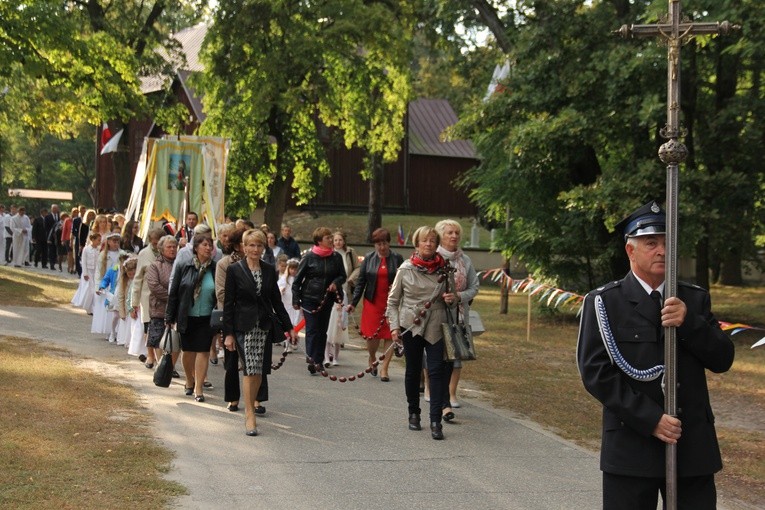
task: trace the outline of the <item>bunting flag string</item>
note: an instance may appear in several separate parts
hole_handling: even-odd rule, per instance
[[[504,272],[503,268],[497,268],[489,270],[478,272],[483,278],[498,284],[502,287],[506,287],[510,292],[517,293],[526,293],[530,296],[539,296],[538,300],[546,306],[556,309],[562,307],[566,307],[573,308],[578,305],[581,306],[584,296],[537,281],[530,277],[519,280],[515,280]]]
[[[581,305],[583,304],[584,296],[536,281],[530,277],[519,280],[515,280],[504,272],[501,267],[477,273],[484,279],[496,283],[514,293],[526,293],[532,296],[540,295],[538,301],[546,306],[556,309],[565,306],[573,309],[578,304],[577,317],[581,312]],[[730,332],[731,336],[746,330],[765,331],[765,328],[756,327],[740,323],[730,323],[719,320],[720,328],[724,331]],[[765,345],[765,336],[750,347],[753,348]]]
[[[723,331],[729,331],[731,336],[735,335],[742,331],[748,330],[761,331],[765,331],[765,328],[756,327],[745,324],[739,323],[731,323],[719,321],[720,327]],[[750,347],[753,348],[760,346],[765,345],[765,337],[762,338]]]

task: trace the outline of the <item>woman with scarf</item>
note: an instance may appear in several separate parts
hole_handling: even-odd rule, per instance
[[[343,293],[342,287],[346,280],[346,274],[342,257],[334,248],[332,231],[325,227],[319,227],[313,231],[314,246],[302,258],[292,287],[293,297],[293,308],[297,310],[302,308],[305,320],[306,350],[309,371],[313,376],[323,363],[327,339],[327,333],[330,317],[334,303],[342,301]]]
[[[257,436],[258,432],[255,413],[256,401],[262,376],[270,371],[272,346],[274,340],[281,341],[285,338],[272,338],[279,331],[288,331],[292,343],[297,337],[281,299],[275,267],[261,260],[267,244],[265,233],[257,229],[250,229],[242,235],[242,244],[244,258],[230,265],[226,271],[223,316],[224,345],[227,351],[237,351],[243,368],[243,376],[242,391],[245,402],[245,416],[246,436]],[[280,328],[275,327],[275,320],[280,324]]]
[[[182,350],[182,362],[186,379],[184,387],[187,395],[194,395],[196,402],[204,402],[203,387],[209,363],[209,355],[213,337],[213,333],[210,323],[210,317],[216,303],[214,276],[216,267],[212,257],[213,241],[209,235],[195,234],[193,238],[192,260],[176,265],[168,295],[168,302],[165,314],[165,324],[175,327],[180,334]]]
[[[460,248],[461,234],[461,227],[459,223],[449,218],[436,223],[435,228],[441,239],[438,252],[454,269],[457,302],[459,303],[459,316],[466,324],[469,320],[470,304],[477,294],[479,289],[479,279],[471,260]],[[460,407],[457,397],[457,389],[461,373],[462,361],[454,361],[452,373],[449,385],[449,401],[445,403],[444,415],[446,416],[452,413],[452,407],[456,408]]]
[[[406,357],[405,388],[408,404],[409,430],[421,430],[420,421],[419,390],[424,350],[427,356],[427,369],[430,381],[430,426],[432,439],[443,440],[442,413],[448,402],[448,384],[451,374],[451,363],[444,360],[445,343],[442,335],[441,324],[446,321],[445,305],[454,303],[458,297],[446,289],[446,269],[448,265],[437,249],[441,238],[433,227],[422,226],[413,233],[414,254],[399,267],[388,296],[386,313],[389,321],[392,341],[402,343]]]

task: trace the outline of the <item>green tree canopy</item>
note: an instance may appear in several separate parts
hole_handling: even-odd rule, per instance
[[[491,220],[510,225],[503,238],[506,255],[519,255],[531,270],[583,291],[622,274],[626,267],[622,247],[612,229],[625,214],[652,198],[664,200],[665,170],[655,154],[662,141],[658,130],[665,124],[666,48],[646,40],[621,41],[609,34],[623,23],[656,22],[658,14],[666,11],[666,2],[589,2],[567,0],[556,2],[518,2],[513,52],[509,56],[515,64],[504,91],[485,103],[477,103],[459,129],[476,143],[483,160],[465,181],[477,186],[472,195]],[[707,242],[715,254],[727,249],[752,255],[755,221],[761,194],[762,164],[754,145],[746,146],[747,140],[762,139],[760,74],[762,36],[750,28],[743,35],[724,38],[699,37],[683,50],[683,121],[689,131],[687,143],[692,154],[681,173],[681,255],[699,255],[699,243]],[[762,12],[753,2],[687,2],[683,2],[686,13],[696,18],[744,20]]]
[[[403,134],[402,122],[408,95],[408,70],[405,44],[408,39],[406,2],[359,2],[351,0],[321,3],[277,3],[259,0],[225,0],[219,3],[206,39],[202,57],[206,70],[197,83],[205,95],[206,120],[202,131],[232,137],[233,141],[227,184],[227,206],[232,213],[247,214],[261,201],[266,203],[266,222],[274,226],[280,224],[289,190],[299,203],[305,203],[316,194],[317,187],[329,171],[320,135],[323,126],[339,126],[345,131],[347,146],[356,145],[387,158],[397,152]]]

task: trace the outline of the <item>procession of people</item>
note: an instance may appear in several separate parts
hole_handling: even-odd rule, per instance
[[[450,312],[466,321],[479,286],[476,270],[461,248],[461,224],[450,219],[416,229],[412,236],[413,252],[406,258],[390,249],[391,234],[383,227],[371,233],[374,249],[360,258],[346,243],[344,231],[320,227],[312,231],[313,246],[302,253],[288,225],[282,226],[280,239],[265,224],[257,228],[248,219],[217,226],[218,238],[213,238],[211,228],[190,211],[178,238],[161,227],[150,228],[145,241],[138,237],[138,222],[78,207],[62,215],[57,205],[39,210],[39,216],[30,222],[24,206],[11,205],[9,216],[0,204],[6,265],[37,266],[47,269],[80,273],[80,282],[71,303],[93,316],[91,330],[138,358],[148,369],[154,369],[163,353],[159,341],[169,327],[180,334],[181,353],[172,353],[173,377],[184,378],[184,393],[202,404],[211,387],[207,375],[222,351],[225,373],[224,403],[229,411],[238,412],[243,399],[246,436],[258,436],[257,415],[264,415],[275,344],[288,352],[298,350],[298,330],[304,329],[304,356],[311,377],[342,365],[340,358],[357,305],[363,304],[357,328],[368,352],[367,373],[389,383],[392,356],[400,351],[406,358],[403,381],[408,429],[421,430],[421,397],[428,403],[427,421],[433,440],[445,439],[443,423],[454,422],[461,361],[448,355],[450,336],[444,332]],[[623,236],[631,270],[625,278],[592,291],[584,301],[576,358],[585,388],[603,404],[603,446],[601,457],[604,508],[622,508],[627,493],[635,508],[654,508],[664,489],[664,445],[679,444],[678,500],[682,508],[714,508],[716,497],[714,474],[722,468],[704,371],[726,372],[732,365],[735,348],[712,314],[708,291],[681,282],[678,296],[665,298],[665,213],[653,201],[633,212],[616,228]],[[680,346],[679,354],[682,416],[667,415],[663,408],[663,327],[677,327]]]
[[[390,382],[391,358],[407,352],[406,391],[411,416],[415,408],[412,399],[429,383],[431,390],[431,423],[455,419],[448,383],[454,361],[431,357],[440,369],[422,372],[424,353],[435,344],[443,357],[444,341],[437,312],[446,299],[455,304],[457,294],[438,284],[432,297],[432,321],[427,340],[423,344],[419,326],[411,322],[401,325],[399,317],[412,315],[408,305],[389,298],[390,291],[401,291],[399,268],[436,257],[439,262],[437,278],[449,264],[438,252],[444,226],[419,228],[417,232],[429,232],[427,246],[416,243],[408,261],[390,248],[390,232],[382,227],[373,232],[374,250],[360,257],[346,242],[345,232],[322,227],[313,230],[313,247],[302,252],[289,224],[281,226],[279,239],[265,224],[257,228],[248,219],[217,225],[218,238],[213,238],[212,229],[193,212],[188,212],[176,235],[166,225],[149,228],[144,240],[138,234],[138,221],[77,206],[61,216],[55,203],[32,222],[24,215],[25,208],[14,206],[10,232],[17,238],[31,235],[30,252],[24,251],[23,241],[10,248],[21,253],[17,267],[32,259],[61,272],[66,260],[68,273],[79,273],[80,283],[70,303],[91,316],[91,332],[118,346],[122,346],[150,370],[156,370],[163,353],[159,342],[168,327],[179,332],[181,351],[172,353],[173,377],[183,378],[184,394],[201,403],[213,387],[206,376],[222,356],[225,373],[224,401],[228,411],[237,412],[244,403],[246,435],[257,436],[256,415],[264,415],[268,392],[268,377],[276,344],[287,352],[298,351],[298,331],[303,330],[305,359],[309,374],[316,375],[342,366],[340,351],[350,339],[349,330],[356,323],[369,356],[365,371],[382,382]],[[478,289],[474,270],[459,248],[459,223],[447,219],[450,254],[465,298],[465,311]],[[353,314],[364,296],[359,321]],[[222,318],[221,327],[215,327],[214,314]],[[433,439],[443,439],[443,432],[433,433]],[[465,279],[465,259],[471,272]]]

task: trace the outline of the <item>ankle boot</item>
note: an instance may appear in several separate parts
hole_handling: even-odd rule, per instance
[[[432,422],[430,426],[432,438],[435,440],[442,440],[445,438],[444,437],[442,429],[442,424],[438,422]]]
[[[421,430],[420,419],[420,415],[415,413],[411,413],[409,416],[409,426],[408,424],[409,430],[417,431]]]

